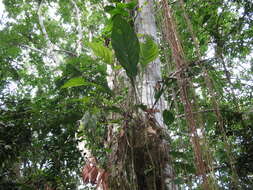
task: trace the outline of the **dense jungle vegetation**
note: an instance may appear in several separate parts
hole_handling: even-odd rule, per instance
[[[105,190],[149,190],[210,189],[249,190],[253,188],[253,2],[248,0],[16,0],[0,0],[0,190],[84,190],[99,188]]]

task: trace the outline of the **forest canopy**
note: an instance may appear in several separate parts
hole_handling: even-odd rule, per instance
[[[192,0],[52,0],[0,0],[0,189],[9,190],[62,190],[79,189],[128,190],[225,189],[253,189],[253,2],[249,0],[214,0],[210,1]]]

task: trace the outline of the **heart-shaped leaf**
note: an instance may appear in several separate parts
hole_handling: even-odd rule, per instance
[[[159,54],[159,50],[157,45],[153,40],[151,36],[145,35],[145,42],[140,44],[140,62],[142,66],[146,66],[149,63],[153,61],[157,58]]]
[[[89,47],[93,50],[94,55],[102,59],[105,63],[110,64],[112,64],[113,60],[113,55],[112,51],[108,48],[99,43],[98,43],[92,42],[94,43],[89,43]]]

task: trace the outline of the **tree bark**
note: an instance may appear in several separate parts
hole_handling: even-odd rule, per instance
[[[139,86],[141,97],[141,103],[145,104],[146,105],[150,108],[152,108],[155,102],[155,93],[156,91],[155,86],[161,82],[161,63],[159,58],[156,59],[156,60],[151,63],[149,63],[145,69],[145,70],[142,77],[139,82]],[[153,4],[153,0],[139,0],[138,3],[140,10],[137,14],[138,14],[135,24],[136,29],[139,34],[143,34],[151,36],[155,42],[158,42],[157,31],[155,21]],[[159,110],[160,111],[155,113],[155,117],[160,126],[165,127],[163,121],[162,116],[162,112],[165,108],[165,105],[164,96],[162,95],[159,100],[156,104],[155,108]],[[142,39],[139,40],[142,41]]]
[[[173,182],[174,173],[170,164],[169,149],[167,142],[168,134],[165,126],[163,122],[162,113],[166,106],[163,94],[157,103],[155,97],[156,90],[155,86],[161,82],[161,63],[158,57],[153,63],[149,63],[144,72],[140,74],[136,81],[138,100],[137,102],[146,105],[148,109],[158,110],[153,113],[138,113],[138,116],[132,115],[124,117],[125,123],[122,127],[122,132],[114,142],[112,148],[112,153],[109,157],[110,177],[109,176],[110,186],[112,190],[120,189],[125,190],[173,190],[178,189],[177,187]],[[135,26],[137,33],[151,36],[154,41],[158,42],[157,32],[156,27],[152,0],[138,0],[138,6],[140,11],[137,12],[137,17],[135,22]],[[132,0],[128,0],[125,2],[129,2]],[[144,39],[140,39],[142,42]]]
[[[157,89],[156,88],[160,83],[162,79],[161,72],[161,63],[158,57],[156,60],[148,64],[144,72],[143,77],[139,82],[141,86],[140,88],[142,89],[141,94],[142,100],[141,98],[142,103],[147,105],[148,107],[152,108],[155,102],[155,94]],[[147,35],[151,36],[156,43],[158,43],[157,29],[155,20],[154,5],[154,0],[138,0],[138,7],[140,8],[140,12],[138,14],[135,25],[138,33]],[[170,182],[169,181],[174,178],[173,171],[168,159],[164,165],[165,167],[163,171],[165,175],[164,181],[161,182],[164,189],[177,189],[177,186]],[[163,93],[160,98],[156,104],[154,108],[155,109],[159,110],[159,112],[155,112],[154,116],[156,121],[163,129],[167,130],[165,125],[163,122],[162,112],[166,109],[166,104]],[[162,139],[161,143],[168,148],[168,144],[167,144],[165,139]]]

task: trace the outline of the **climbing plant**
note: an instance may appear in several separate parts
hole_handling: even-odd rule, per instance
[[[210,1],[188,0],[171,1],[167,0],[155,1],[87,0],[60,0],[56,1],[48,0],[35,1],[3,0],[0,5],[0,189],[88,189],[88,183],[108,189],[253,189],[253,162],[252,158],[253,146],[252,71],[253,3],[248,0],[218,0]],[[148,8],[155,18],[156,37],[141,31],[145,24],[142,16]],[[148,94],[151,105],[144,101],[144,93]],[[165,176],[164,168],[170,175]],[[79,149],[83,142],[85,148]],[[164,108],[159,107],[164,101]],[[80,180],[83,176],[85,184]]]

